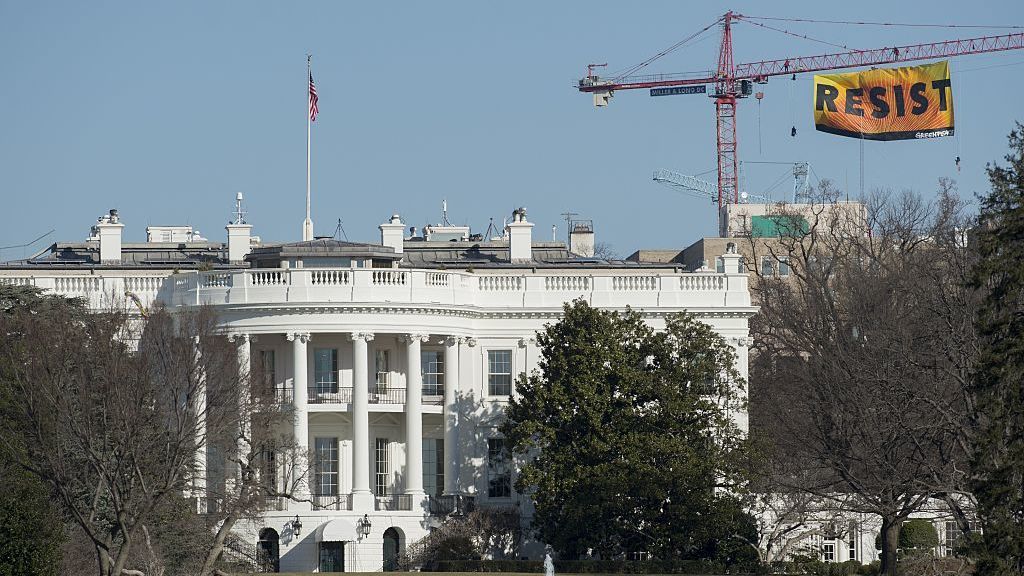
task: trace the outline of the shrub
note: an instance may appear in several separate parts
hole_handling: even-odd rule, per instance
[[[555,573],[598,574],[721,574],[726,572],[725,566],[717,563],[700,560],[684,560],[668,561],[654,560],[636,561],[614,560],[555,560]],[[488,560],[446,561],[442,560],[434,563],[428,568],[432,571],[443,572],[497,572],[544,573],[543,562],[538,560]]]
[[[907,552],[920,552],[929,551],[937,546],[939,542],[937,530],[931,522],[923,519],[912,519],[902,524],[898,542],[901,549]]]

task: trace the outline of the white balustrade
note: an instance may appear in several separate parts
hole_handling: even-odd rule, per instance
[[[522,289],[522,277],[518,276],[496,275],[494,276],[481,276],[478,283],[479,289],[483,291],[518,291]]]
[[[426,280],[425,285],[433,287],[448,287],[450,283],[450,274],[446,273],[428,272],[426,274]]]
[[[230,272],[205,272],[199,274],[199,287],[204,288],[212,288],[227,287],[231,285],[232,275]]]
[[[388,269],[374,269],[372,272],[372,285],[377,286],[404,286],[407,282],[407,271]]]
[[[83,277],[77,276],[57,276],[54,280],[54,290],[59,294],[85,294],[100,291],[102,286],[102,278],[97,276],[87,276]]]
[[[680,289],[684,291],[713,291],[724,290],[725,286],[725,276],[721,274],[688,274],[680,277]]]
[[[351,284],[351,274],[349,270],[340,269],[311,269],[310,274],[310,283],[315,286],[342,286]]]
[[[251,286],[274,286],[286,284],[286,277],[284,271],[280,270],[255,270],[247,273],[249,277]]]
[[[612,289],[620,291],[649,291],[658,289],[658,277],[654,276],[612,276]]]
[[[545,290],[554,291],[578,291],[589,290],[590,286],[590,276],[575,276],[545,276],[544,281]]]
[[[110,305],[127,291],[139,298],[147,308],[159,297],[170,306],[231,303],[270,304],[286,302],[362,302],[427,303],[489,307],[558,307],[572,298],[582,297],[596,306],[662,306],[679,307],[729,305],[749,306],[746,275],[733,273],[679,273],[670,269],[651,271],[604,269],[587,270],[585,274],[555,270],[516,271],[510,274],[507,270],[446,271],[406,269],[301,268],[293,269],[223,270],[179,273],[168,277],[134,274],[121,276],[95,275],[32,275],[20,274],[0,275],[0,283],[34,285],[62,294],[86,298],[92,306]]]
[[[154,292],[158,291],[165,281],[165,277],[153,276],[144,276],[134,277],[124,277],[124,282],[125,290],[133,293]]]

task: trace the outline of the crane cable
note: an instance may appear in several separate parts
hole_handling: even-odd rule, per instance
[[[806,35],[800,34],[783,29],[774,27],[758,22],[749,21],[747,16],[737,16],[736,18],[744,21],[750,24],[799,38],[804,39],[838,48],[857,52],[861,52],[863,50],[849,48],[848,46],[819,39]]]
[[[795,18],[771,17],[763,17],[743,15],[742,18],[746,20],[754,19],[761,20],[830,24],[851,25],[868,25],[877,26],[910,27],[949,28],[999,29],[1024,29],[1024,26],[1014,25],[998,25],[994,26],[982,25],[946,24],[929,24],[861,21],[827,20]]]
[[[700,30],[696,32],[638,64],[626,69],[620,73],[617,73],[614,77],[615,82],[638,71],[664,56],[682,47],[721,22],[723,18],[719,18]]]

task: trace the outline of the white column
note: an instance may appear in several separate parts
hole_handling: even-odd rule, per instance
[[[407,365],[405,418],[406,428],[406,494],[423,495],[422,441],[422,384],[421,361],[421,342],[428,340],[428,335],[410,334],[404,338],[407,344]]]
[[[459,493],[460,456],[458,446],[458,412],[456,403],[458,398],[460,345],[463,339],[459,337],[452,336],[445,339],[444,374],[444,453],[445,461],[444,494],[449,495]]]
[[[194,339],[194,356],[197,367],[198,379],[194,396],[194,406],[196,421],[195,432],[196,452],[194,458],[194,473],[192,497],[196,499],[197,510],[201,514],[206,513],[207,477],[206,413],[207,397],[206,378],[199,338],[197,335]]]
[[[236,344],[237,362],[237,403],[239,412],[238,429],[238,436],[236,440],[237,463],[233,475],[228,475],[225,481],[226,492],[233,494],[237,488],[236,480],[240,482],[249,461],[251,442],[251,433],[250,412],[251,408],[250,367],[251,350],[250,345],[250,334],[236,334],[228,335],[228,340]]]
[[[368,342],[373,340],[374,335],[370,333],[352,333],[350,336],[353,343],[353,388],[352,407],[353,421],[352,480],[351,478],[353,512],[372,512],[374,508],[374,496],[370,489],[370,455],[368,413]]]
[[[311,337],[309,333],[297,333],[289,333],[287,337],[293,344],[293,406],[294,410],[293,433],[298,458],[303,464],[298,465],[298,472],[303,476],[296,484],[294,492],[297,499],[309,499],[309,475],[312,467],[307,465],[309,451],[308,422],[307,406],[308,402],[308,390],[307,345]]]
[[[251,410],[251,384],[250,380],[251,358],[251,338],[249,334],[238,334],[233,337],[237,344],[239,409],[240,413],[239,421],[240,429],[240,435],[238,441],[239,460],[247,464],[251,443],[251,424],[249,411]]]

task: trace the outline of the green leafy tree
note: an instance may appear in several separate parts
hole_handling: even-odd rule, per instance
[[[563,319],[537,334],[541,352],[540,371],[521,376],[501,430],[512,452],[524,458],[516,488],[531,495],[536,507],[533,524],[539,538],[554,547],[564,560],[595,554],[612,559],[643,551],[663,560],[702,558],[734,563],[757,557],[746,543],[756,538],[754,526],[737,497],[746,483],[738,465],[745,450],[745,439],[729,414],[743,408],[742,380],[734,365],[734,351],[710,327],[683,313],[667,318],[665,330],[655,332],[635,310],[622,313],[594,309],[581,300],[565,306]]]
[[[939,542],[938,533],[933,524],[927,520],[918,518],[905,521],[901,528],[898,541],[900,549],[905,552],[914,554],[929,553],[938,546]]]
[[[50,495],[45,485],[31,474],[5,463],[0,469],[0,482],[5,487],[0,496],[0,551],[0,576],[56,576],[60,567],[64,525],[50,501]]]
[[[1019,124],[1009,135],[1010,153],[1006,156],[1007,166],[994,165],[987,168],[992,190],[982,198],[978,242],[980,258],[974,272],[974,285],[986,295],[976,321],[982,345],[973,383],[973,392],[977,408],[972,488],[977,499],[982,531],[975,553],[978,559],[978,573],[996,575],[1024,573],[1024,462],[1024,264],[1024,125]]]

